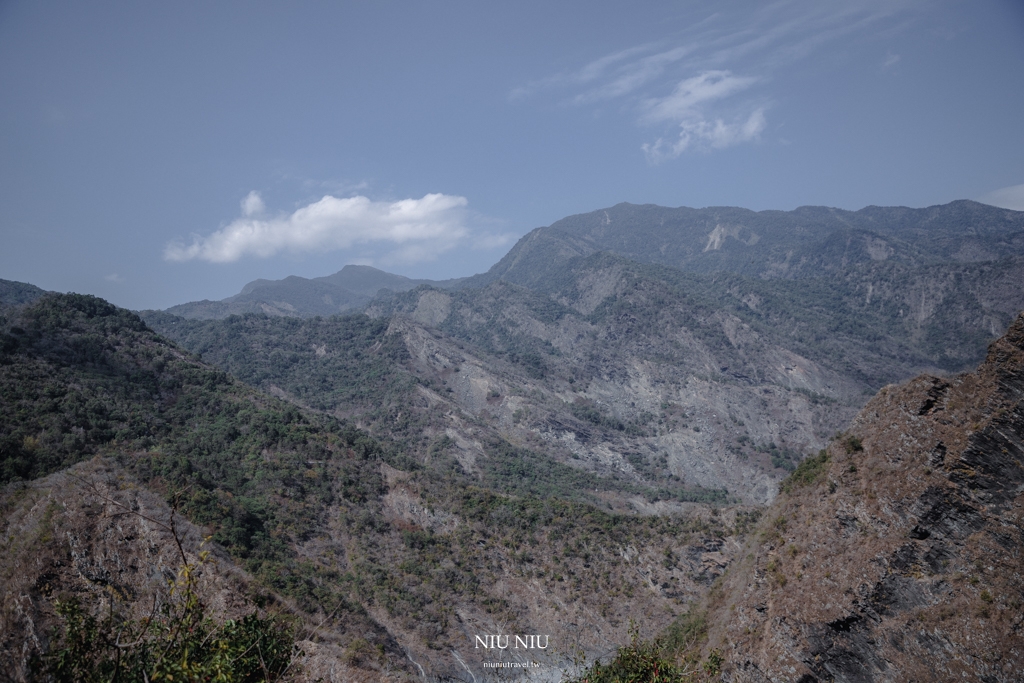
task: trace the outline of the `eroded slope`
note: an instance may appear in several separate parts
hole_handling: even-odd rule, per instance
[[[1024,315],[991,348],[979,371],[948,378],[922,376],[902,386],[887,387],[868,403],[846,434],[829,446],[827,463],[803,471],[814,482],[782,496],[766,515],[761,536],[711,599],[712,626],[707,648],[720,647],[727,661],[723,680],[880,681],[929,680],[1016,681],[1024,667],[1024,587],[1021,552],[1024,547]]]

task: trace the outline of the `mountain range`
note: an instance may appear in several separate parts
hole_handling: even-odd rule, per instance
[[[1024,214],[967,202],[919,210],[871,207],[854,213],[811,206],[791,212],[619,206],[563,220],[525,235],[489,272],[457,281],[413,285],[366,267],[348,266],[332,278],[366,294],[365,315],[386,322],[364,348],[399,348],[384,364],[376,351],[356,357],[335,323],[316,320],[297,294],[314,281],[287,280],[244,289],[252,296],[271,291],[276,298],[259,303],[309,320],[183,320],[182,307],[142,315],[153,328],[255,386],[315,408],[356,420],[378,436],[402,434],[404,446],[423,457],[438,433],[448,435],[460,462],[472,470],[487,441],[502,440],[547,453],[568,466],[657,489],[669,480],[701,491],[653,494],[660,500],[700,498],[708,490],[750,503],[770,502],[779,480],[806,454],[818,452],[878,388],[921,372],[958,371],[980,362],[986,346],[1024,306]],[[351,394],[352,377],[366,377],[368,364],[391,379],[358,397]]]
[[[827,275],[842,275],[872,263],[886,262],[912,268],[941,264],[990,262],[1024,255],[1024,219],[1022,213],[964,200],[922,209],[871,206],[854,212],[825,207],[801,207],[793,211],[752,211],[735,207],[677,208],[622,203],[608,209],[572,216],[529,232],[487,273],[444,281],[414,280],[365,266],[347,266],[333,275],[310,279],[293,276],[279,281],[257,280],[246,285],[239,294],[217,302],[202,301],[171,307],[167,312],[187,318],[208,319],[249,312],[297,316],[331,315],[361,309],[382,290],[403,292],[424,284],[443,289],[481,287],[498,279],[539,290],[549,289],[565,263],[600,252],[609,252],[640,263],[661,265],[692,273],[730,273],[748,278],[771,279],[820,278]]]
[[[1024,489],[1021,360],[1024,343],[1024,214],[965,201],[924,209],[870,207],[856,212],[808,206],[789,212],[617,205],[529,232],[487,273],[445,282],[416,281],[362,266],[347,266],[333,277],[250,282],[236,297],[132,314],[93,297],[51,294],[27,284],[0,281],[0,436],[5,584],[0,650],[13,679],[25,680],[63,622],[56,606],[70,594],[142,619],[148,600],[167,600],[161,577],[175,570],[166,524],[180,514],[182,556],[198,557],[211,534],[204,598],[225,619],[256,610],[290,614],[302,652],[294,676],[330,680],[482,680],[519,674],[485,669],[488,657],[516,663],[515,652],[481,652],[473,638],[481,634],[546,634],[554,647],[531,655],[542,680],[601,675],[590,663],[635,667],[643,660],[687,669],[687,680],[1014,680],[1021,663],[1020,505]]]

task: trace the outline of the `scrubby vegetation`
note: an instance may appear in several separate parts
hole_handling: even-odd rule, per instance
[[[153,610],[147,618],[135,619],[125,616],[111,607],[105,615],[97,616],[75,596],[56,600],[55,605],[63,625],[54,636],[50,651],[37,659],[36,668],[39,680],[57,683],[105,683],[109,681],[132,683],[167,681],[234,683],[251,683],[277,681],[285,675],[295,653],[294,637],[292,628],[278,618],[250,614],[238,620],[216,622],[199,596],[195,581],[198,564],[185,564],[171,587],[171,599]]]
[[[624,492],[644,495],[652,500],[676,500],[682,502],[700,502],[716,504],[726,504],[734,501],[727,490],[680,486],[652,488],[623,478],[601,477],[582,470],[561,464],[542,454],[514,446],[502,440],[497,440],[489,444],[487,451],[489,458],[482,464],[485,475],[484,483],[494,490],[517,495],[530,495],[542,498],[555,497],[571,500],[592,500],[589,492],[602,490]]]
[[[715,680],[725,660],[721,652],[715,648],[702,660],[701,647],[707,637],[706,615],[699,611],[691,611],[681,616],[660,636],[651,640],[640,639],[637,624],[631,624],[629,644],[621,647],[608,663],[597,662],[574,679],[572,683],[681,683],[685,681],[706,681]]]
[[[156,336],[135,316],[93,297],[63,295],[46,297],[24,311],[9,329],[18,343],[0,359],[0,388],[4,396],[0,444],[5,481],[41,476],[96,454],[108,454],[152,487],[169,495],[183,491],[180,509],[194,521],[212,528],[213,540],[227,548],[242,565],[272,589],[296,598],[304,609],[357,614],[362,608],[345,597],[346,587],[333,584],[323,566],[297,558],[293,549],[322,527],[328,507],[337,503],[359,504],[380,496],[382,484],[379,469],[381,461],[408,466],[408,460],[353,428],[252,391],[219,370],[201,364]]]
[[[600,478],[499,440],[488,443],[480,474],[466,474],[448,452],[451,440],[437,439],[425,464],[351,426],[254,391],[159,338],[135,316],[90,296],[47,296],[5,323],[14,342],[5,350],[0,367],[5,396],[2,439],[6,481],[35,477],[98,454],[114,460],[151,488],[177,500],[182,513],[211,531],[213,539],[258,580],[259,591],[291,597],[297,607],[337,625],[371,623],[367,612],[380,609],[431,649],[452,648],[453,601],[462,601],[502,619],[521,619],[514,601],[493,588],[508,578],[539,582],[568,600],[586,602],[611,619],[624,608],[616,601],[642,595],[646,581],[656,579],[669,587],[661,600],[681,600],[685,594],[675,582],[707,582],[710,576],[679,558],[650,577],[637,571],[638,553],[658,554],[663,548],[720,539],[727,531],[719,521],[679,517],[642,517],[609,512],[592,496],[592,490],[652,493],[628,479]],[[140,670],[176,666],[187,647],[191,670],[228,676],[224,662],[250,647],[255,631],[271,638],[277,626],[255,618],[221,623],[209,620],[198,604],[135,621],[119,613],[99,614],[89,605],[69,599],[59,603],[65,626],[47,660],[55,678],[84,676],[83,671]],[[385,471],[392,472],[405,492],[450,525],[424,526],[395,518],[386,501]],[[363,637],[365,647],[349,641],[352,662],[369,667],[401,654],[384,636]],[[668,498],[726,501],[726,492],[677,487],[655,493]],[[187,629],[216,649],[202,654],[188,641],[165,639],[187,621]],[[148,647],[129,653],[115,645],[129,637]],[[355,323],[372,338],[381,331],[364,320]]]
[[[50,681],[55,683],[125,681],[193,681],[250,682],[279,680],[289,672],[298,673],[296,638],[302,619],[293,609],[286,617],[279,602],[272,611],[259,610],[239,594],[247,581],[176,512],[141,490],[133,479],[110,460],[98,458],[28,486],[10,487],[4,493],[5,532],[20,528],[24,537],[20,542],[36,551],[30,557],[6,553],[0,571],[14,595],[5,595],[0,613],[0,658],[5,664],[4,679]],[[32,514],[33,501],[50,501],[34,523],[19,527],[17,519]],[[26,570],[34,564],[45,568],[39,577]],[[19,644],[14,631],[29,637]],[[5,550],[12,551],[11,538],[6,538]]]
[[[146,319],[202,357],[257,388],[283,388],[294,400],[319,410],[358,415],[360,421],[405,452],[422,459],[435,459],[454,443],[447,437],[430,442],[422,434],[446,428],[447,410],[442,407],[413,409],[417,385],[441,392],[450,390],[444,379],[416,374],[409,366],[409,352],[399,334],[388,334],[389,320],[356,315],[322,319],[273,318],[261,315],[231,316],[223,320],[187,320],[151,311]],[[652,501],[668,500],[722,504],[735,500],[726,490],[682,485],[631,452],[625,456],[650,483],[644,484],[618,476],[599,476],[563,464],[544,453],[513,446],[501,436],[488,439],[486,460],[482,463],[483,485],[509,494],[587,498],[587,492],[612,491],[639,494]],[[543,364],[523,361],[540,353],[549,359],[556,355],[550,343],[537,345],[537,338],[512,335],[502,321],[491,321],[486,328],[462,335],[464,339],[482,343],[490,351],[525,368],[527,376],[540,377],[529,369]],[[629,436],[649,436],[653,414],[641,411],[634,419],[624,421],[611,416],[592,401],[581,400],[563,405],[569,414],[589,426]],[[525,306],[547,318],[557,319],[566,313],[560,306],[544,307],[545,297],[527,297]],[[532,338],[529,349],[518,344]],[[454,325],[453,332],[467,332]],[[494,391],[488,398],[501,399]]]
[[[270,317],[259,314],[234,315],[222,320],[189,320],[158,312],[147,312],[147,320],[199,356],[247,384],[266,389],[273,383],[284,388],[302,404],[321,410],[330,410],[349,405],[375,405],[386,408],[402,398],[416,382],[401,366],[408,359],[408,352],[399,336],[386,334],[389,320],[356,315],[309,319]]]
[[[826,450],[821,450],[818,455],[809,457],[802,461],[790,475],[780,484],[780,489],[785,492],[789,492],[799,487],[811,484],[818,480],[825,472],[829,461],[829,457]]]

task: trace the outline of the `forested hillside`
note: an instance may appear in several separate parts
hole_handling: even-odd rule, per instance
[[[609,509],[576,470],[553,470],[535,454],[495,443],[495,464],[483,475],[462,468],[442,438],[420,459],[327,415],[264,395],[202,362],[155,334],[135,315],[90,296],[49,294],[9,314],[2,360],[5,551],[5,576],[18,578],[26,599],[6,593],[4,656],[25,672],[31,652],[47,642],[30,638],[61,622],[54,608],[66,589],[102,598],[104,585],[121,586],[118,601],[129,603],[148,581],[145,566],[120,564],[117,539],[98,527],[109,513],[73,519],[78,531],[66,535],[71,518],[37,511],[109,508],[90,488],[39,482],[38,478],[87,459],[113,473],[94,485],[111,496],[130,495],[140,485],[173,502],[192,522],[208,529],[213,538],[256,582],[237,600],[287,605],[308,628],[318,624],[308,665],[313,668],[333,651],[357,675],[400,678],[423,667],[430,675],[451,675],[472,660],[472,634],[507,627],[548,634],[561,645],[545,654],[547,665],[557,672],[576,656],[596,656],[626,637],[630,619],[642,619],[648,632],[668,624],[728,563],[737,544],[728,537],[746,532],[747,512],[704,509],[666,517],[626,515]],[[84,563],[98,569],[70,575],[60,568]],[[92,537],[88,550],[72,539]]]

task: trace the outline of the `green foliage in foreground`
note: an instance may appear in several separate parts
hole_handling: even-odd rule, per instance
[[[814,483],[826,471],[829,460],[828,454],[826,450],[821,450],[818,455],[809,457],[800,463],[790,476],[783,481],[780,486],[781,490],[788,493],[796,488]]]
[[[126,683],[168,681],[239,683],[280,680],[288,670],[295,648],[293,630],[274,617],[261,618],[257,613],[218,624],[210,616],[196,589],[195,576],[197,565],[189,564],[182,568],[179,580],[172,585],[171,599],[148,617],[141,619],[123,618],[112,610],[106,617],[97,618],[76,598],[55,601],[55,607],[64,622],[49,653],[36,663],[42,679],[59,683],[96,683],[114,681]]]
[[[662,638],[649,641],[640,641],[638,629],[634,623],[630,628],[631,644],[619,648],[615,657],[607,665],[597,662],[575,679],[572,683],[676,683],[706,680],[719,674],[724,660],[717,648],[713,651],[701,662],[697,648],[706,637],[706,622],[704,613],[685,614],[673,624]]]
[[[607,665],[596,663],[577,679],[578,683],[674,683],[690,680],[688,672],[676,665],[663,654],[656,643],[641,641],[634,637],[630,645],[620,648],[616,657]]]

